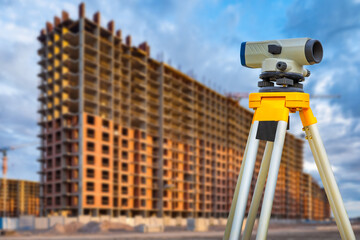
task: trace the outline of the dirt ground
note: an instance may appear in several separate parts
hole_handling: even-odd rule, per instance
[[[26,240],[39,239],[68,239],[72,240],[93,239],[132,240],[149,239],[167,239],[178,240],[182,239],[205,240],[218,240],[222,239],[223,234],[225,227],[211,227],[208,232],[194,232],[188,231],[183,227],[167,227],[163,233],[137,233],[133,229],[122,226],[118,229],[108,224],[97,226],[93,222],[92,224],[100,230],[94,231],[84,231],[87,226],[80,226],[81,231],[73,231],[74,227],[71,229],[72,233],[68,232],[62,228],[56,227],[54,229],[41,232],[31,232],[27,231],[14,233],[14,235],[1,237],[1,239],[12,239],[17,240],[22,239]],[[325,239],[330,240],[341,239],[335,224],[272,224],[269,229],[268,236],[268,240],[292,240],[309,239],[316,240]],[[354,224],[353,227],[357,239],[360,239],[360,223],[358,224]],[[251,239],[255,239],[255,230]],[[93,226],[89,224],[88,228]]]

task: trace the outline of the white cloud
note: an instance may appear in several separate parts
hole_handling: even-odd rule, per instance
[[[334,78],[335,72],[330,70],[322,74],[318,74],[320,76],[317,76],[317,74],[314,74],[315,75],[310,77],[313,79],[316,79],[316,83],[313,89],[313,93],[316,94],[326,94],[330,91],[329,90],[333,85],[335,80]]]
[[[311,161],[304,161],[304,171],[308,173],[314,173],[318,171],[317,167],[314,161],[310,162]]]
[[[160,31],[164,32],[165,33],[174,32],[176,30],[176,26],[172,23],[167,21],[163,21],[165,22],[160,23],[160,28],[159,26]]]
[[[353,217],[359,217],[360,215],[360,201],[349,201],[345,203],[345,206],[347,211],[350,218]]]
[[[0,28],[2,29],[3,33],[4,34],[0,34],[0,40],[10,42],[14,42],[26,44],[33,43],[36,38],[36,34],[32,31],[25,27],[19,26],[12,22],[5,22],[0,20]]]
[[[0,82],[0,87],[1,91],[4,96],[13,96],[20,95],[20,93],[19,89],[9,85],[2,82]]]

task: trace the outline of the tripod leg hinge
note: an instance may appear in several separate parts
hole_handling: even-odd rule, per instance
[[[299,113],[303,126],[306,127],[314,124],[318,122],[317,121],[312,112],[311,108],[304,108],[300,110]]]

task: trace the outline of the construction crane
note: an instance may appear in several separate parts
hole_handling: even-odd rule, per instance
[[[232,93],[229,93],[225,94],[225,96],[232,99],[236,101],[241,101],[242,99],[249,98],[249,92],[236,92]],[[312,99],[330,99],[339,98],[342,96],[340,95],[321,94],[310,94]]]
[[[26,147],[31,145],[35,145],[37,143],[27,143],[29,144],[25,144],[16,146],[10,146],[0,147],[0,152],[1,152],[3,156],[2,161],[2,168],[3,180],[2,184],[3,188],[3,217],[5,217],[6,209],[7,190],[7,180],[6,176],[8,167],[7,159],[8,160],[7,156],[7,152],[10,151]]]

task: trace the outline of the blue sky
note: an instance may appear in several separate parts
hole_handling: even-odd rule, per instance
[[[348,212],[351,217],[360,216],[360,109],[359,105],[360,99],[360,0],[276,1],[254,0],[248,1],[191,0],[165,1],[114,1],[104,0],[102,1],[86,1],[86,16],[91,17],[97,10],[101,12],[103,25],[113,18],[116,28],[122,30],[124,36],[130,34],[135,45],[145,40],[151,45],[151,56],[155,58],[162,52],[165,61],[187,73],[193,72],[196,79],[221,92],[247,92],[256,91],[259,71],[242,67],[239,62],[239,47],[241,42],[296,37],[307,37],[319,39],[324,46],[324,57],[321,64],[308,67],[312,73],[311,77],[305,81],[305,91],[314,94],[341,94],[341,99],[313,99],[311,105],[319,123],[319,127]],[[62,10],[67,10],[72,18],[77,18],[77,7],[80,1],[25,1],[1,0],[0,5],[1,12],[0,19],[0,88],[0,146],[9,145],[18,145],[31,142],[39,142],[35,135],[39,134],[37,109],[39,105],[37,101],[37,89],[39,68],[36,63],[39,59],[36,52],[39,47],[36,37],[47,21],[52,21],[55,15],[60,15]],[[39,156],[39,151],[32,146],[9,153],[9,168],[8,177],[38,180],[37,171],[40,165],[35,161]],[[320,180],[307,143],[305,143],[305,170]],[[293,115],[291,119],[292,133],[299,135],[302,129],[297,115]],[[246,106],[246,100],[241,103]]]

